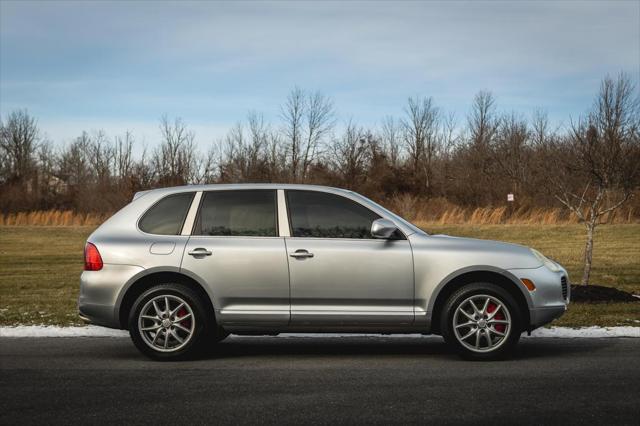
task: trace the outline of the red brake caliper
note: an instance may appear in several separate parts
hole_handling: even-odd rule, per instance
[[[181,325],[188,329],[190,329],[191,325],[191,319],[189,318],[186,319],[180,322]],[[177,312],[177,316],[180,317],[182,317],[188,313],[187,310],[183,307]]]
[[[506,328],[505,324],[495,324],[494,326],[495,330],[502,333],[504,332]],[[491,313],[495,311],[497,307],[497,305],[490,303],[487,308],[487,313]],[[502,312],[500,311],[495,314],[495,315],[494,319],[499,320],[504,320],[505,318]]]

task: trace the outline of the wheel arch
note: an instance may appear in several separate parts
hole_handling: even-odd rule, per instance
[[[448,298],[456,291],[465,285],[477,282],[486,282],[498,285],[506,290],[516,301],[523,316],[524,329],[530,328],[530,310],[533,305],[531,298],[524,287],[515,276],[507,271],[497,268],[489,266],[477,266],[462,269],[451,274],[441,281],[429,302],[428,311],[430,313],[430,329],[431,333],[440,334],[440,318],[442,310]]]
[[[165,283],[179,283],[188,287],[195,291],[200,297],[206,308],[208,314],[212,320],[216,320],[213,298],[208,288],[195,277],[193,277],[176,268],[175,270],[157,269],[150,269],[144,271],[130,279],[123,291],[119,295],[116,312],[116,316],[122,329],[127,329],[129,312],[137,298],[148,289],[158,284]]]

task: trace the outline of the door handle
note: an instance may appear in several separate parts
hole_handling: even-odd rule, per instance
[[[314,257],[314,254],[307,251],[308,250],[300,249],[299,249],[292,253],[290,253],[291,258],[292,257],[297,258],[310,258]]]
[[[212,255],[212,252],[204,248],[196,248],[188,252],[189,255],[194,256],[208,256]]]

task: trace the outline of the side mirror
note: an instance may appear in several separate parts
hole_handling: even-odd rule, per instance
[[[374,238],[385,239],[389,239],[398,228],[391,220],[382,218],[373,221],[371,228],[371,234]]]

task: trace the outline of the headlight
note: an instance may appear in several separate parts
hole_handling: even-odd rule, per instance
[[[559,265],[554,262],[546,257],[541,253],[535,249],[531,249],[531,251],[536,258],[546,267],[551,271],[554,272],[560,272],[561,269],[560,269]]]

